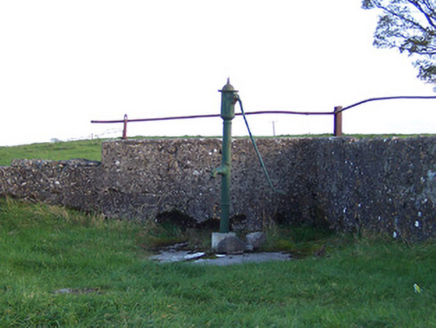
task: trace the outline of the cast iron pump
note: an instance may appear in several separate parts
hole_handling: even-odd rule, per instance
[[[222,153],[222,163],[220,167],[213,170],[212,173],[212,177],[216,177],[217,175],[221,175],[221,204],[220,227],[220,233],[225,233],[229,232],[230,195],[231,173],[231,156],[232,128],[232,121],[235,116],[235,111],[234,106],[238,99],[237,92],[230,83],[228,78],[226,85],[218,92],[221,92],[221,117],[223,120],[223,130]]]
[[[282,195],[287,195],[284,191],[275,188],[270,178],[255,141],[252,135],[243,107],[242,102],[237,92],[229,82],[227,79],[227,84],[219,91],[222,95],[221,100],[221,116],[223,120],[223,131],[222,154],[222,163],[220,167],[212,171],[212,177],[215,177],[220,174],[222,178],[221,189],[221,204],[220,227],[220,233],[224,234],[229,232],[230,195],[231,173],[231,148],[232,136],[231,132],[232,120],[235,116],[234,106],[238,101],[252,143],[264,173],[272,190]]]

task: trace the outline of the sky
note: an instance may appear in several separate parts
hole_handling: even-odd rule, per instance
[[[228,80],[238,91],[246,112],[263,110],[302,111],[332,111],[335,106],[346,106],[368,98],[394,96],[435,96],[432,86],[419,80],[411,58],[392,49],[378,49],[372,46],[378,13],[361,9],[361,0],[323,0],[301,1],[277,0],[223,0],[219,1],[197,0],[124,1],[102,0],[0,1],[0,146],[78,139],[121,136],[122,124],[91,124],[91,120],[121,120],[126,113],[130,119],[203,114],[220,114],[220,90]],[[343,113],[343,133],[436,133],[436,100],[399,100],[368,103]],[[329,116],[261,115],[248,117],[253,135],[333,133],[333,118]],[[222,134],[222,119],[207,119],[128,124],[128,136],[170,136],[191,135],[218,136]],[[233,135],[246,135],[247,131],[240,116],[233,121]]]

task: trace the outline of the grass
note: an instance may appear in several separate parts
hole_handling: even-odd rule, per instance
[[[102,140],[98,139],[93,140],[87,140],[64,142],[48,143],[44,143],[25,145],[6,147],[0,147],[0,166],[10,166],[12,159],[34,159],[57,160],[67,160],[77,158],[84,158],[90,160],[101,160],[101,148]]]
[[[97,215],[88,215],[58,207],[41,204],[28,204],[4,198],[0,203],[0,327],[436,327],[436,282],[434,275],[436,243],[430,242],[411,246],[379,236],[356,237],[352,235],[340,235],[302,228],[291,230],[277,228],[268,232],[271,239],[282,242],[288,238],[290,247],[305,245],[306,249],[323,243],[327,244],[327,254],[323,257],[306,256],[298,260],[257,264],[247,264],[228,267],[200,266],[187,263],[160,264],[148,261],[147,252],[140,246],[156,233],[156,228],[132,222],[109,221]],[[52,293],[65,288],[73,289],[73,293]],[[416,282],[421,287],[422,293],[415,293],[413,286]]]
[[[0,147],[0,166],[10,166],[12,159],[34,159],[57,160],[67,160],[77,158],[84,158],[90,160],[101,161],[101,145],[103,141],[102,139],[97,139],[93,140],[85,140],[65,142],[47,143],[4,147]],[[361,139],[364,138],[375,138],[377,137],[388,138],[396,136],[399,137],[411,137],[419,135],[390,135],[385,134],[381,135],[347,135],[347,136]],[[328,134],[321,135],[293,135],[277,136],[280,137],[294,138],[313,137],[332,137]],[[185,136],[181,137],[146,137],[147,139],[180,138],[201,138],[201,136]],[[144,137],[135,137],[134,139],[146,138]],[[419,136],[433,136],[435,135],[420,135]],[[219,137],[210,137],[213,138],[221,138]],[[272,138],[270,135],[268,138]]]

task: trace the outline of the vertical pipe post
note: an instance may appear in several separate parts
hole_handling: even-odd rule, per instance
[[[126,113],[124,116],[124,123],[123,132],[122,139],[125,140],[127,139],[127,129],[128,117]]]
[[[334,106],[334,135],[335,137],[339,137],[342,136],[342,111],[339,111],[344,107],[340,106],[336,106],[335,108]]]
[[[232,121],[235,116],[234,106],[237,100],[235,96],[238,91],[234,90],[233,86],[230,84],[228,79],[226,84],[220,92],[221,92],[221,113],[220,115],[223,120],[222,158],[221,166],[212,172],[212,176],[221,175],[221,198],[220,229],[220,233],[229,233],[229,227],[230,203],[231,167]]]

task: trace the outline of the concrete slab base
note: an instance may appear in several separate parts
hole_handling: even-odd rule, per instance
[[[249,253],[238,255],[217,255],[213,258],[203,258],[204,253],[200,252],[192,254],[187,251],[178,251],[174,252],[163,252],[157,255],[151,256],[150,260],[156,261],[162,263],[167,263],[182,262],[194,264],[214,265],[221,266],[241,264],[254,262],[255,263],[278,261],[290,261],[292,258],[291,254],[278,252],[264,253]]]
[[[191,263],[197,264],[212,265],[222,266],[249,263],[256,263],[276,261],[290,261],[292,258],[290,254],[288,254],[277,252],[270,253],[255,253],[236,255],[225,256],[214,259],[197,259]]]
[[[188,261],[200,258],[206,255],[206,253],[204,252],[199,252],[193,253],[189,251],[164,251],[159,254],[155,255],[149,257],[150,260],[166,263],[179,262]]]

